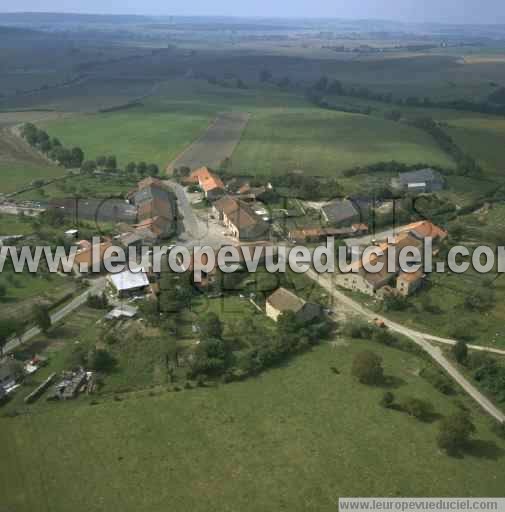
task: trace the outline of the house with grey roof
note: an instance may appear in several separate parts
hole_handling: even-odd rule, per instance
[[[431,168],[422,169],[401,173],[400,172],[397,178],[393,178],[392,183],[392,187],[405,192],[416,193],[426,193],[435,192],[443,189],[445,185],[445,181],[442,175],[437,171]]]
[[[292,292],[284,288],[280,287],[269,296],[266,300],[266,313],[268,317],[277,322],[280,316],[284,313],[291,312],[295,314],[299,320],[305,323],[309,323],[321,317],[323,313],[323,309],[320,305],[312,303],[308,303],[304,300]]]
[[[350,199],[335,199],[321,208],[321,215],[325,223],[326,223],[334,227],[348,227],[354,224],[361,222],[361,217],[359,209]]]

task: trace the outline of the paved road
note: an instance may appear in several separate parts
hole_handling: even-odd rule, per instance
[[[405,336],[409,338],[429,354],[464,390],[469,395],[489,414],[500,422],[505,423],[505,414],[500,410],[477,389],[444,355],[440,348],[432,346],[426,339],[429,339],[437,341],[436,337],[413,330],[395,322],[389,320],[364,307],[337,289],[332,280],[330,275],[321,275],[311,270],[307,275],[327,290],[330,294],[339,304],[356,313],[368,320],[377,318],[383,321],[389,329]],[[444,339],[439,337],[438,341]],[[445,340],[451,342],[454,340]]]
[[[92,282],[89,288],[60,309],[51,315],[51,322],[53,326],[86,302],[87,297],[91,294],[99,294],[105,289],[106,283],[106,277],[100,277],[92,281]],[[31,340],[41,332],[39,328],[33,327],[27,331],[19,338],[15,338],[8,342],[4,350],[4,355],[14,350],[23,344]]]
[[[223,245],[233,245],[233,239],[226,237],[223,233],[225,228],[216,221],[207,216],[203,219],[196,215],[193,209],[184,187],[173,181],[167,180],[166,182],[175,192],[177,199],[177,206],[180,214],[182,214],[184,231],[178,235],[178,244],[190,248],[197,246],[210,246],[217,250]]]

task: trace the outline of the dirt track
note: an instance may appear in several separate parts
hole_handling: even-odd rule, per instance
[[[224,159],[232,156],[234,150],[240,140],[243,131],[250,117],[248,113],[222,113],[218,115],[200,138],[195,141],[188,147],[174,160],[166,167],[167,174],[171,175],[175,168],[185,166],[194,169],[205,165],[211,168],[217,168]]]
[[[27,143],[22,139],[14,134],[9,128],[0,128],[0,162],[24,162],[33,164],[37,164],[45,166],[49,165],[49,161],[36,151]]]

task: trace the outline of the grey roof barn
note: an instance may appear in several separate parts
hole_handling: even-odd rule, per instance
[[[322,207],[321,212],[323,218],[327,223],[336,227],[347,226],[360,222],[360,216],[359,209],[350,199],[337,199]]]
[[[431,168],[425,168],[417,170],[401,173],[399,173],[398,178],[393,181],[393,186],[404,191],[416,192],[421,193],[438,191],[443,189],[445,184],[443,177],[439,172]]]

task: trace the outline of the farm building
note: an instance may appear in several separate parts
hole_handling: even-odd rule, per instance
[[[407,296],[413,293],[422,286],[425,276],[421,270],[414,272],[404,272],[400,269],[399,260],[399,254],[403,248],[412,247],[419,249],[422,255],[424,240],[423,232],[431,232],[432,228],[421,223],[419,230],[412,229],[401,232],[395,239],[394,243],[383,243],[377,246],[382,250],[382,255],[369,255],[367,261],[362,257],[356,262],[352,264],[341,274],[337,276],[336,281],[339,286],[372,296],[376,295],[382,297],[385,286],[391,286],[396,278],[396,293]],[[388,269],[388,254],[394,247],[396,262],[394,269]],[[368,262],[372,267],[382,263],[382,269],[377,272],[370,272],[365,267]],[[442,232],[437,226],[432,225],[435,231],[435,227]]]
[[[348,227],[354,224],[361,223],[362,221],[359,210],[351,200],[347,199],[336,199],[321,208],[321,215],[325,223],[326,223],[334,227]]]
[[[227,229],[230,235],[239,240],[265,240],[269,239],[269,224],[263,220],[260,216],[256,215],[250,206],[240,201],[229,196],[225,196],[217,200],[213,205],[213,211]]]
[[[425,193],[438,191],[443,189],[445,185],[445,182],[441,174],[433,169],[429,168],[426,168],[399,174],[397,178],[393,178],[392,183],[393,188],[412,193]]]
[[[129,269],[120,273],[114,274],[110,274],[107,278],[115,291],[120,298],[131,296],[140,293],[146,292],[150,285],[147,275],[143,269],[135,272]]]
[[[289,312],[295,313],[300,320],[308,323],[321,316],[323,312],[322,307],[316,304],[308,303],[290,291],[282,287],[279,288],[268,297],[266,301],[266,313],[268,317],[275,321],[278,321],[279,316],[284,313]]]

